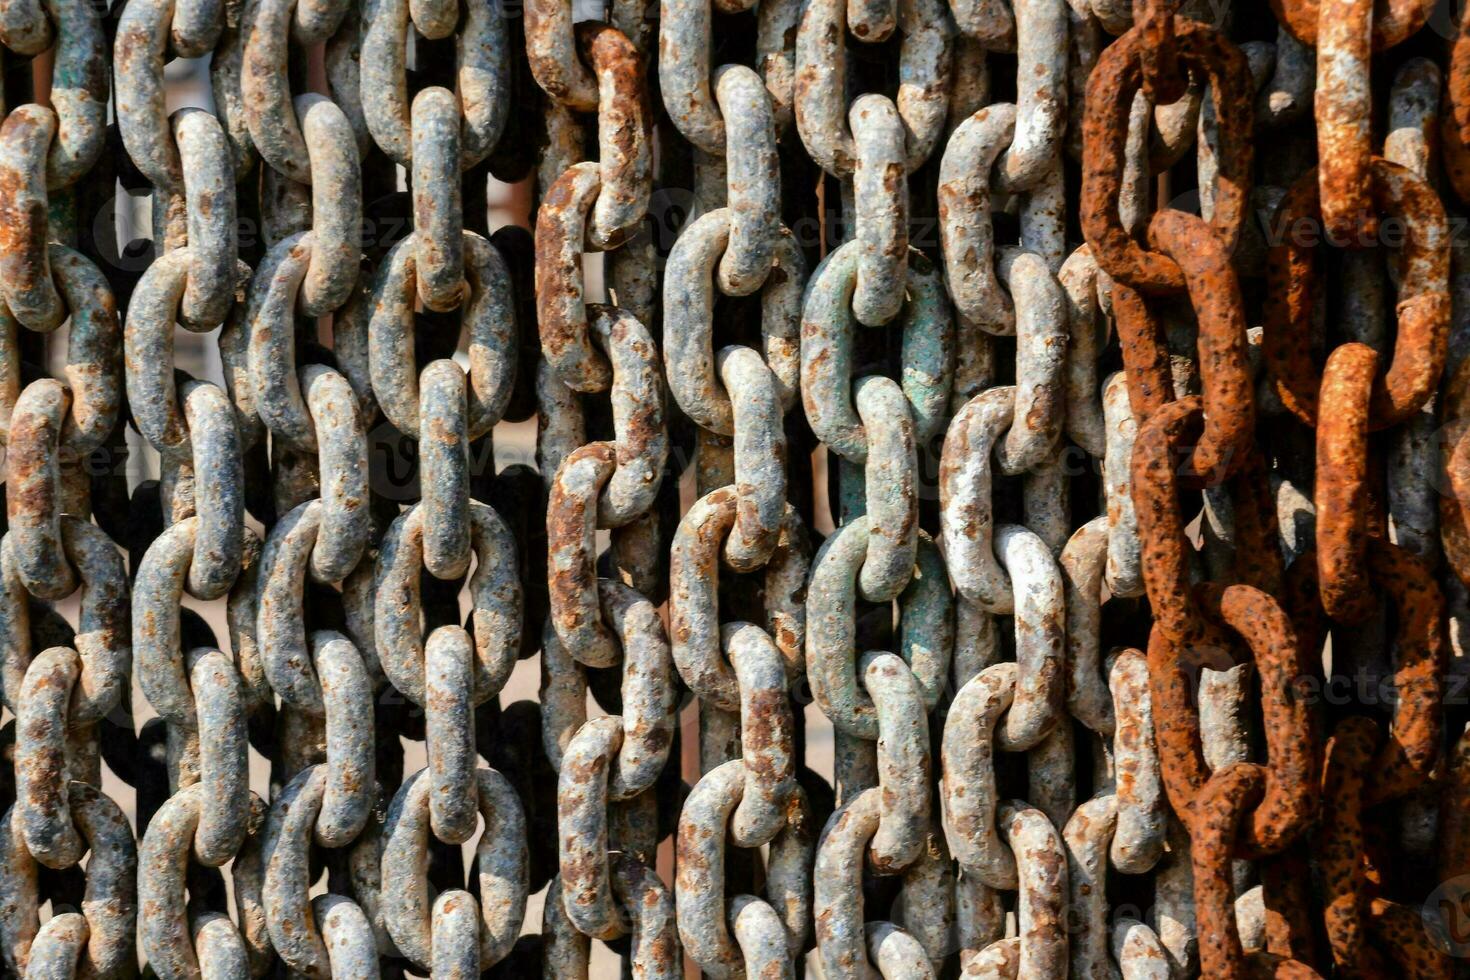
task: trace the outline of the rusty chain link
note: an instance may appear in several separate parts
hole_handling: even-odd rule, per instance
[[[0,426],[6,498],[0,574],[0,975],[42,978],[486,977],[1165,978],[1460,977],[1470,966],[1470,251],[1470,14],[1412,0],[628,0],[0,0]]]

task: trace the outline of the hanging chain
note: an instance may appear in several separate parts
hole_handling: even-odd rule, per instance
[[[613,0],[586,11],[565,0],[0,0],[0,422],[6,505],[0,552],[0,737],[12,760],[0,785],[0,972],[19,978],[482,977],[1170,978],[1459,977],[1470,951],[1470,718],[1463,636],[1470,609],[1470,271],[1461,239],[1470,196],[1470,19],[1419,0],[803,0]]]

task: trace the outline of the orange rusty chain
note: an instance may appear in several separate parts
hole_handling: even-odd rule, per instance
[[[1163,978],[1454,977],[1470,972],[1470,293],[1470,13],[1395,0],[614,0],[590,18],[569,0],[0,0],[0,424],[7,504],[0,563],[0,739],[14,760],[0,784],[0,973],[18,978],[489,977]]]

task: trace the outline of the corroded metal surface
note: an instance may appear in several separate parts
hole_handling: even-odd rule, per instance
[[[500,0],[0,0],[0,428],[7,509],[0,545],[0,958],[16,978],[589,977],[925,978],[1453,977],[1470,949],[1470,763],[1464,639],[1470,608],[1470,263],[1461,250],[1470,184],[1470,15],[1410,0],[746,0],[513,4]],[[212,97],[182,96],[176,79],[192,71]]]

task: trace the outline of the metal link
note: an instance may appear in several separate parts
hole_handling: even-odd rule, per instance
[[[458,100],[461,110],[460,171],[468,170],[485,159],[500,139],[509,116],[509,57],[504,15],[498,3],[466,4],[463,26],[455,41]],[[374,142],[391,160],[408,170],[413,164],[411,108],[406,82],[406,52],[411,0],[366,0],[362,12],[365,28],[360,59],[363,115]]]
[[[1017,361],[1016,366],[1015,408],[1012,423],[1004,441],[997,448],[997,459],[1003,472],[1009,475],[1036,469],[1052,451],[1060,434],[1057,420],[1064,392],[1062,373],[1065,365],[1066,321],[1063,293],[1039,256],[1031,252],[1009,251],[1002,255],[998,270],[1004,283],[1011,289],[1016,308]]]
[[[223,321],[235,298],[237,271],[237,225],[232,188],[232,163],[223,130],[214,116],[199,110],[184,110],[173,117],[172,130],[180,155],[186,216],[189,263],[185,290],[179,306],[179,322],[188,329],[198,332],[209,330]]]
[[[471,500],[469,510],[471,545],[476,567],[469,581],[472,637],[474,653],[471,671],[474,702],[482,703],[500,691],[511,671],[519,645],[522,619],[521,585],[514,561],[514,540],[501,518],[490,506]],[[424,705],[428,694],[422,664],[425,647],[422,624],[423,507],[415,507],[396,519],[385,534],[378,553],[373,621],[376,632],[376,644],[383,671],[396,689],[415,704]]]
[[[665,269],[665,304],[685,310],[685,315],[666,323],[664,336],[665,364],[670,389],[680,409],[700,426],[722,435],[734,435],[734,410],[729,389],[722,390],[713,344],[715,295],[711,287],[716,257],[723,267],[733,226],[733,216],[718,208],[693,220],[684,228],[669,255]],[[800,384],[800,328],[805,264],[788,230],[783,228],[774,252],[776,262],[761,292],[762,356],[771,373],[782,413],[795,404]]]
[[[1403,167],[1377,158],[1372,167],[1374,205],[1387,213],[1399,215],[1407,225],[1398,308],[1399,328],[1396,345],[1406,351],[1403,358],[1395,356],[1380,381],[1375,381],[1369,425],[1379,428],[1400,423],[1420,407],[1443,368],[1449,310],[1447,244],[1442,205],[1423,182]],[[1292,413],[1308,425],[1317,425],[1317,394],[1321,380],[1310,366],[1300,333],[1313,294],[1310,252],[1298,243],[1284,242],[1274,248],[1263,349],[1277,395]],[[1299,216],[1309,221],[1319,205],[1316,184],[1304,175],[1280,204],[1280,215],[1294,222]]]
[[[138,934],[139,947],[159,977],[177,978],[202,975],[201,965],[213,958],[198,947],[212,948],[217,940],[209,941],[204,929],[200,931],[197,946],[185,912],[185,878],[190,858],[190,845],[199,825],[205,787],[198,783],[180,789],[155,814],[143,839],[138,856],[138,904],[141,911]],[[234,926],[223,920],[226,933],[234,933]],[[258,805],[259,800],[252,795],[248,798]]]
[[[267,164],[298,183],[314,183],[314,176],[326,176],[312,164],[311,155],[318,150],[343,150],[340,132],[312,134],[311,111],[326,100],[297,100],[293,106],[287,76],[290,40],[305,44],[317,43],[336,33],[350,5],[342,2],[312,3],[305,0],[267,0],[256,6],[244,44],[243,67],[239,83],[245,118],[253,143]],[[338,97],[355,98],[355,93],[341,93]],[[313,137],[335,137],[335,143]],[[350,168],[355,178],[356,160]]]
[[[1015,138],[998,162],[998,175],[1003,186],[1014,191],[1031,190],[1043,181],[1058,153],[1067,119],[1067,89],[1063,81],[1066,70],[1067,5],[1059,0],[1029,0],[1015,5],[1017,78],[1026,80],[1017,90]]]
[[[481,768],[473,775],[478,810],[484,825],[476,850],[479,884],[478,900],[463,892],[456,892],[471,909],[479,903],[477,933],[478,969],[486,970],[509,954],[525,911],[527,892],[527,831],[524,813],[511,784],[497,771]],[[410,960],[421,965],[439,963],[434,938],[441,930],[462,940],[452,918],[444,914],[442,903],[429,904],[426,870],[430,829],[429,780],[425,769],[407,778],[393,800],[387,818],[382,859],[382,917],[396,947]]]
[[[728,486],[708,493],[687,512],[674,536],[670,554],[670,614],[672,655],[683,681],[706,702],[725,711],[740,710],[739,684],[722,657],[718,621],[719,566],[722,556],[729,567],[729,535],[739,517],[739,489]],[[765,568],[765,628],[784,660],[788,679],[798,679],[804,674],[807,607],[805,597],[809,560],[805,528],[788,504],[777,548]]]
[[[853,133],[847,125],[846,62],[847,0],[824,0],[806,5],[796,34],[794,107],[797,129],[810,156],[827,172],[842,179],[853,175],[858,157]],[[945,11],[932,0],[902,0],[897,4],[898,30],[903,36],[899,71],[908,83],[901,86],[894,104],[905,130],[904,149],[905,170],[913,172],[930,156],[940,137],[946,114],[951,71],[951,40]]]
[[[839,731],[873,741],[880,735],[875,704],[857,688],[855,604],[860,590],[858,579],[869,537],[870,519],[865,516],[850,523],[828,538],[814,559],[807,592],[807,675],[815,700]],[[930,557],[930,568],[912,582],[900,600],[900,620],[906,615],[931,627],[945,618],[931,613],[932,604],[947,605],[950,599],[945,582],[930,580],[939,569],[937,550],[931,541],[921,538],[920,557]],[[923,645],[935,655],[910,659],[917,650],[902,650],[914,673],[926,708],[937,702],[947,669],[948,651],[943,641]]]
[[[12,815],[27,849],[36,860],[50,868],[64,869],[76,864],[83,852],[82,840],[73,824],[67,801],[67,737],[70,726],[66,711],[79,671],[79,659],[74,651],[55,646],[38,654],[28,669],[17,696],[15,764],[17,799]]]
[[[46,149],[56,141],[57,119],[51,110],[38,106],[23,106],[8,114],[0,128],[0,215],[4,220],[4,261],[0,263],[0,295],[13,316],[30,329],[46,332],[57,328],[66,315],[53,281],[48,260],[49,222],[44,160]]]
[[[310,883],[308,853],[314,824],[319,824],[318,815],[325,811],[329,779],[324,766],[314,766],[300,772],[284,789],[272,809],[263,836],[264,883],[263,894],[273,948],[295,971],[312,976],[333,976],[336,958],[324,937],[333,931],[325,920],[318,924],[319,901],[336,899],[334,913],[343,918],[351,915],[339,906],[353,904],[339,896],[325,896],[309,902],[307,894]],[[346,944],[348,957],[362,957],[361,927],[344,926],[355,941]]]
[[[469,391],[472,396],[468,409],[466,438],[479,439],[501,419],[510,398],[516,369],[513,351],[517,325],[509,273],[503,256],[490,242],[471,232],[465,232],[465,278],[470,287],[461,315],[468,329]],[[388,420],[403,433],[416,433],[424,422],[420,412],[421,395],[413,351],[413,307],[416,285],[415,238],[409,237],[391,249],[379,268],[367,329],[373,393]]]
[[[41,598],[57,598],[72,593],[77,583],[69,562],[55,560],[62,555],[61,512],[64,506],[59,457],[63,418],[70,412],[70,391],[59,383],[45,378],[27,387],[16,402],[11,417],[6,461],[7,513],[16,572],[26,590]]]
[[[35,55],[51,45],[53,20],[57,30],[48,107],[28,103],[9,111],[0,130],[0,212],[4,217],[4,260],[0,265],[0,294],[11,314],[32,329],[46,331],[58,327],[66,315],[48,267],[48,243],[59,236],[49,228],[48,192],[67,189],[92,167],[101,153],[105,135],[108,86],[105,45],[97,13],[91,5],[73,0],[49,0],[43,5],[22,4],[26,11],[6,9],[0,40],[17,53]],[[32,31],[9,22],[12,15],[20,15]]]
[[[1159,862],[1166,841],[1167,817],[1155,731],[1154,714],[1148,682],[1146,657],[1138,650],[1123,650],[1113,657],[1109,673],[1115,716],[1119,721],[1113,740],[1113,761],[1117,790],[1117,823],[1110,847],[1110,859],[1114,867],[1128,874],[1146,873]]]
[[[1173,260],[1145,251],[1129,239],[1117,212],[1125,165],[1121,150],[1134,93],[1142,86],[1140,60],[1146,39],[1133,30],[1105,50],[1089,76],[1083,166],[1088,178],[1081,205],[1082,227],[1099,265],[1123,285],[1149,292],[1177,290],[1184,282]],[[1211,225],[1227,252],[1234,247],[1244,215],[1252,156],[1248,119],[1250,102],[1227,93],[1251,91],[1245,57],[1215,29],[1183,19],[1177,25],[1176,43],[1181,64],[1208,75],[1217,113],[1221,146]]]
[[[903,128],[895,105],[883,96],[867,95],[855,100],[849,110],[849,122],[854,135],[855,161],[853,170],[854,232],[858,248],[855,286],[852,298],[853,314],[862,325],[878,327],[892,320],[901,310],[904,290],[897,285],[908,280],[908,185],[900,176],[903,172]]]
[[[598,83],[592,72],[578,59],[573,26],[573,10],[571,0],[534,0],[525,7],[526,24],[527,58],[537,84],[557,103],[575,111],[590,112],[598,108]]]
[[[689,956],[706,972],[717,976],[740,976],[743,964],[747,973],[759,957],[772,967],[801,955],[807,943],[811,897],[807,870],[814,845],[805,795],[797,793],[781,815],[781,827],[771,843],[765,899],[749,895],[734,896],[727,907],[723,894],[708,892],[703,883],[723,879],[726,859],[725,840],[733,811],[744,804],[743,790],[750,784],[752,774],[743,760],[732,760],[707,773],[696,786],[682,809],[678,838],[676,903],[681,939]],[[771,948],[773,943],[786,951],[784,957]]]
[[[6,890],[15,919],[5,931],[6,961],[17,973],[29,976],[68,976],[77,973],[102,977],[124,975],[134,969],[134,932],[137,907],[134,884],[137,867],[132,831],[121,808],[99,790],[80,782],[66,783],[67,805],[90,852],[84,892],[80,900],[81,912],[56,914],[42,927],[35,916],[38,903],[36,865],[27,853],[0,845],[0,862],[14,891]],[[5,826],[12,827],[13,811],[4,817]]]
[[[628,586],[604,579],[598,582],[605,613],[619,634],[623,652],[623,742],[610,778],[609,795],[614,800],[627,800],[651,788],[667,758],[673,738],[667,719],[674,702],[671,658],[663,627],[650,602]],[[551,633],[543,644],[542,714],[545,749],[554,769],[558,767],[571,738],[586,722],[587,675],[578,663],[569,658]]]
[[[759,356],[749,348],[733,347],[721,349],[715,360],[726,391],[739,393],[732,401],[734,438],[733,453],[736,499],[735,523],[724,550],[726,561],[737,571],[750,571],[768,564],[778,543],[787,510],[786,441],[781,421],[785,408],[780,404],[775,374],[764,365]]]

